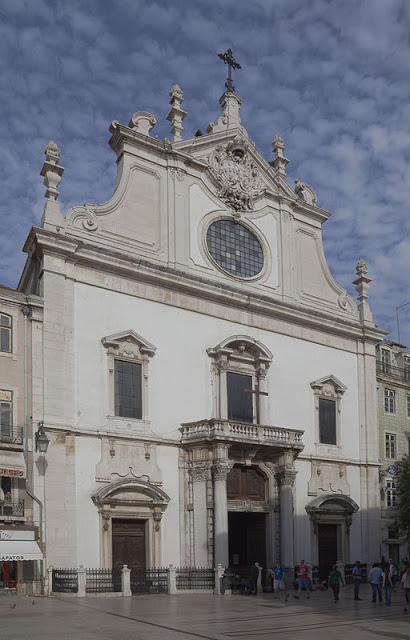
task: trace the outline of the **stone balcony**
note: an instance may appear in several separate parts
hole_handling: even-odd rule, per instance
[[[303,431],[298,429],[256,424],[220,419],[211,419],[181,424],[180,428],[181,434],[181,443],[186,446],[192,445],[225,443],[233,448],[244,449],[256,449],[265,457],[276,456],[285,450],[293,450],[296,454],[304,448],[302,440]]]

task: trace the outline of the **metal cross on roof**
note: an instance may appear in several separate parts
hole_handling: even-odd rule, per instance
[[[225,88],[227,92],[235,93],[234,86],[232,80],[232,69],[241,69],[241,66],[238,61],[234,58],[233,53],[231,47],[226,52],[217,54],[218,56],[224,63],[228,65],[228,75],[227,79],[225,83]]]

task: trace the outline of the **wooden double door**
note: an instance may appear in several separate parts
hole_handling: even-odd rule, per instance
[[[143,573],[146,568],[146,521],[142,520],[126,519],[112,519],[112,563],[113,569],[120,570],[125,563],[132,573]]]

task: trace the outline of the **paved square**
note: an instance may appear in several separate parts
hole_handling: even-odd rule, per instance
[[[390,608],[370,602],[370,591],[367,585],[362,585],[362,602],[354,602],[350,586],[343,590],[339,604],[334,604],[330,592],[313,593],[310,599],[297,600],[292,597],[285,603],[274,600],[270,593],[256,596],[213,596],[209,594],[134,596],[130,598],[114,597],[90,597],[79,599],[73,597],[31,598],[4,596],[0,598],[1,637],[10,640],[71,640],[76,637],[80,640],[196,640],[228,640],[232,638],[251,640],[273,638],[288,640],[346,640],[346,636],[359,640],[386,638],[408,640],[410,628],[410,613],[404,613],[404,598],[401,589],[393,595],[393,604]]]

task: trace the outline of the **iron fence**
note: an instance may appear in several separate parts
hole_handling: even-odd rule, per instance
[[[52,569],[52,591],[60,593],[78,593],[78,576],[77,569]]]
[[[353,582],[352,570],[357,565],[353,564],[346,564],[345,567],[345,580],[346,584],[352,584]],[[367,565],[365,564],[360,564],[360,571],[362,582],[365,583],[367,582]]]
[[[10,444],[14,444],[23,445],[23,426],[7,426],[3,425],[0,429],[0,442]]]
[[[169,570],[168,568],[153,568],[140,571],[135,570],[131,570],[130,579],[131,592],[134,594],[141,593],[153,593],[155,594],[168,592]]]
[[[13,501],[5,499],[4,502],[0,502],[0,516],[7,517],[24,517],[24,500]]]
[[[176,586],[177,590],[187,590],[191,589],[196,590],[213,590],[215,586],[215,572],[213,568],[176,568]]]
[[[86,569],[86,593],[95,593],[114,592],[121,591],[121,569],[108,569],[105,568],[101,569]]]
[[[408,381],[410,380],[410,365],[408,364],[401,366],[396,366],[389,363],[378,360],[376,362],[376,370],[377,374],[386,376],[393,379]]]

